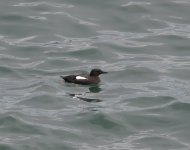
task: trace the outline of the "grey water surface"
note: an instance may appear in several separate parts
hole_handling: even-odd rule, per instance
[[[190,150],[190,0],[42,0],[0,0],[0,150]],[[100,68],[110,73],[101,76],[102,81],[100,85],[84,86],[64,83],[59,76],[88,72],[93,68]]]

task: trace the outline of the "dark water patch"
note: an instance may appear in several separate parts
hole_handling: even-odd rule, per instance
[[[188,41],[188,38],[184,36],[181,36],[173,34],[165,34],[164,36],[164,33],[160,35],[159,34],[159,32],[157,36],[159,36],[159,41],[160,40],[166,41],[166,39],[168,43],[172,43],[173,41],[174,44],[179,43],[177,44],[184,45],[181,43],[185,43],[185,41]]]
[[[44,49],[36,46],[31,46],[33,47],[16,47],[12,53],[21,56],[19,57],[27,58],[31,58],[29,59],[33,58],[35,59],[36,57],[36,60],[39,56],[40,57],[42,61],[43,56],[43,53]]]
[[[183,113],[183,111],[188,113],[190,110],[190,103],[181,102],[178,102],[174,103],[171,105],[170,106],[171,109],[175,110],[176,114],[179,110],[180,113],[182,111]],[[188,115],[187,113],[186,115]]]
[[[150,89],[148,90],[154,91],[167,90],[167,88],[165,87],[153,86],[146,86]]]
[[[55,56],[55,58],[58,57],[62,58],[63,59],[68,59],[73,60],[69,57],[65,57],[65,51],[61,50],[63,51],[51,50],[47,50],[43,52],[45,53],[44,54],[48,57],[50,57],[50,60],[52,57],[52,60]]]
[[[137,145],[136,148],[145,149],[150,147],[154,147],[155,150],[160,150],[160,148],[167,149],[177,150],[178,149],[185,149],[188,147],[176,139],[175,138],[173,139],[168,135],[161,135],[160,137],[158,136],[145,135],[145,137],[142,137],[135,141],[135,143],[138,143],[138,147]]]
[[[15,24],[17,22],[18,23],[20,21],[24,23],[25,21],[26,23],[32,21],[27,17],[23,16],[20,14],[7,14],[5,15],[1,14],[0,17],[1,20],[4,20],[4,23],[9,22],[11,22]]]
[[[142,39],[153,35],[149,33],[142,32],[138,33],[140,32],[135,33],[133,32],[121,32],[113,30],[101,30],[99,31],[98,32],[100,35],[98,37],[100,41],[100,42],[115,43],[115,44],[120,43],[121,43],[122,41],[123,45],[127,45],[128,43],[135,44],[137,44],[133,46],[136,47],[141,47],[141,46],[138,46],[139,43],[139,45],[142,43],[134,40]],[[133,47],[132,45],[131,47]],[[144,47],[143,45],[142,48],[143,47]]]
[[[27,62],[28,59],[26,58],[16,57],[12,55],[1,54],[3,55],[0,55],[0,64],[2,65],[11,66],[13,66],[11,67],[16,66],[17,63],[22,62],[22,63]]]
[[[53,16],[55,15],[50,15],[48,18],[48,20],[51,20],[51,22],[49,22],[50,26],[56,26],[54,33],[55,33],[66,36],[66,37],[79,38],[84,38],[89,37],[94,34],[96,34],[96,33],[93,29],[92,31],[93,26],[97,26],[97,25],[87,21],[81,19],[71,15],[72,14],[63,13],[63,14],[58,16],[60,16],[59,18],[61,19],[56,19],[58,18]],[[63,26],[64,26],[64,30],[62,30]],[[69,29],[72,28],[72,30]],[[55,23],[56,21],[56,25]],[[64,21],[64,25],[63,24]]]
[[[80,62],[81,61],[74,58],[72,61],[71,56],[69,61],[67,58],[68,57],[54,57],[50,58],[50,57],[46,59],[45,62],[39,65],[38,64],[38,68],[48,69],[57,68],[57,69],[60,68],[60,69],[69,68],[75,66],[75,67],[79,66],[79,67],[81,66]]]
[[[189,50],[188,43],[187,45],[189,38],[189,33],[182,33],[185,31],[181,31],[175,32],[173,33],[178,33],[180,34],[175,34],[177,35],[171,33],[171,34],[163,31],[164,34],[167,34],[165,35],[159,35],[159,39],[157,40],[161,40],[164,44],[166,40],[167,41],[166,46],[170,46],[171,47],[167,50],[170,50],[173,55],[180,56],[185,56],[189,55],[190,51]],[[189,28],[188,31],[189,32]]]
[[[111,7],[114,7],[114,5],[111,5],[115,2],[113,1],[112,0],[109,4],[108,1],[105,1],[103,2],[99,0],[95,2],[96,1],[91,1],[93,2],[86,0],[81,0],[80,2],[73,0],[72,1],[72,3],[76,5],[77,7],[77,5],[81,5],[82,9],[83,7],[86,8],[92,8],[90,9],[95,8],[100,8],[98,9],[103,8],[107,7],[105,8],[109,7],[107,8]],[[71,1],[66,0],[69,2]],[[84,7],[85,6],[87,7]]]
[[[16,70],[20,73],[24,75],[25,73],[25,77],[29,77],[27,78],[34,77],[43,79],[44,77],[42,76],[57,76],[59,78],[58,76],[63,74],[64,73],[64,69],[61,70],[60,68],[58,69],[50,69],[52,70],[48,69],[45,69],[41,70],[43,69],[39,69],[33,68],[34,69],[30,68],[24,68],[20,69],[22,68],[16,68],[18,69],[14,69]]]
[[[120,84],[113,84],[112,86],[108,84],[109,85],[105,85],[105,87],[102,91],[101,94],[104,98],[105,102],[114,107],[117,107],[112,109],[114,110],[112,111],[117,111],[117,110],[119,111],[123,109],[125,110],[125,105],[127,108],[128,102],[126,99],[126,98],[133,97],[137,94],[140,93],[146,92],[147,91],[141,88],[136,87],[136,88],[127,84],[123,83],[118,83]]]
[[[189,136],[190,136],[189,132],[186,131],[189,129],[189,123],[185,123],[187,124],[185,126],[181,126],[181,127],[175,130],[176,131],[173,135],[177,137],[181,142],[182,143],[186,144],[188,147],[189,143]]]
[[[64,105],[64,98],[66,97],[60,98],[62,97],[56,97],[52,95],[46,94],[42,94],[40,95],[32,96],[32,97],[28,99],[24,99],[26,100],[20,102],[20,103],[17,104],[20,105],[24,105],[30,107],[40,108],[49,109],[49,108],[54,109],[58,109],[63,107],[62,104]]]
[[[190,69],[182,69],[178,68],[180,69],[170,69],[168,75],[179,79],[186,80],[188,81],[189,79]]]
[[[155,71],[144,67],[127,67],[129,68],[125,68],[127,69],[122,71],[117,71],[115,78],[115,80],[113,81],[122,82],[124,79],[125,81],[126,82],[132,83],[136,83],[140,82],[138,83],[148,82],[152,82],[160,80],[159,74]]]
[[[89,119],[89,122],[90,124],[99,126],[105,129],[109,129],[107,130],[117,128],[118,124],[112,121],[107,118],[106,117],[106,116],[100,114],[93,117],[94,118]]]
[[[7,144],[8,145],[4,144],[0,144],[0,149],[3,150],[16,150],[16,149],[12,147],[14,146],[10,146]]]
[[[159,7],[159,5],[162,7],[167,9],[171,11],[172,10],[176,11],[174,10],[179,9],[180,9],[184,10],[185,8],[185,10],[189,8],[188,7],[189,2],[184,0],[185,1],[179,1],[175,0],[177,1],[173,0],[175,1],[164,1],[157,3]]]
[[[147,121],[153,125],[159,126],[160,127],[164,129],[165,127],[167,128],[166,124],[167,126],[167,123],[169,128],[170,126],[170,129],[175,129],[179,127],[184,125],[185,124],[189,124],[189,121],[187,120],[190,108],[189,110],[189,106],[190,107],[189,103],[186,103],[175,101],[171,102],[170,102],[163,105],[159,105],[158,107],[150,107],[143,110],[137,110],[136,112],[137,114],[142,111],[145,115],[146,116],[144,122],[147,118],[148,119]],[[158,123],[159,125],[154,124],[154,123]],[[153,124],[151,123],[154,122]],[[134,111],[135,113],[135,110]],[[184,117],[181,117],[182,116]],[[143,120],[143,117],[142,118]]]
[[[121,123],[121,122],[114,119],[109,115],[104,114],[100,113],[95,114],[89,113],[89,114],[83,114],[83,116],[85,115],[85,117],[83,117],[81,116],[82,114],[75,119],[76,120],[69,123],[73,126],[81,127],[79,128],[85,133],[81,136],[84,138],[87,138],[89,142],[90,143],[94,141],[94,137],[95,138],[98,136],[102,137],[101,139],[97,139],[95,142],[100,143],[105,143],[107,140],[107,142],[116,138],[119,138],[124,136],[129,135],[133,133],[134,132],[129,129],[131,128],[126,128],[127,125]],[[93,111],[93,113],[96,113],[98,111]]]
[[[181,120],[185,119],[185,116],[188,115],[190,104],[189,103],[181,102],[175,100],[167,103],[162,104],[164,105],[159,105],[156,107],[151,107],[141,110],[135,110],[134,108],[134,111],[143,111],[149,113],[147,114],[151,114],[155,115],[154,114],[159,117],[160,115],[171,118],[168,120],[172,119]],[[179,117],[182,113],[183,115],[183,117]]]
[[[57,92],[57,88],[54,87],[54,86],[47,84],[49,83],[43,83],[45,82],[41,83],[37,82],[39,83],[35,85],[34,84],[31,86],[36,87],[35,90],[31,91],[34,93],[41,91],[42,93],[45,92],[43,93],[47,93],[52,94],[50,93],[55,94]],[[41,86],[36,86],[39,85]]]
[[[52,8],[47,6],[48,5],[40,5],[40,2],[38,6],[38,4],[35,5],[34,3],[32,4],[33,3],[28,3],[29,8],[35,11],[36,12],[50,11],[52,10]],[[24,7],[26,7],[27,3],[26,2]],[[32,5],[33,5],[33,6],[32,7]]]
[[[156,78],[156,74],[158,74],[154,71],[147,68],[141,67],[136,67],[134,68],[127,68],[127,72],[129,73],[126,73],[126,75],[128,78],[134,76],[136,76],[136,80],[138,83],[137,79],[138,81],[139,79],[144,77],[144,78],[144,82],[146,79],[145,79],[146,77],[148,81],[149,79],[149,81],[154,80],[152,81],[160,79],[158,77],[158,75]],[[139,74],[141,77],[138,78]],[[133,74],[132,76],[130,75]]]
[[[147,28],[148,30],[149,32],[149,29],[154,29],[152,30],[156,29],[160,29],[168,27],[168,24],[162,20],[156,19],[151,16],[148,15],[144,15],[146,16],[140,17],[142,18],[137,21],[140,22],[141,25],[145,32],[147,32]],[[150,37],[150,39],[155,36],[156,36],[156,35],[149,33],[147,37]],[[144,41],[146,38],[143,38]]]
[[[68,144],[68,143],[63,141],[61,142],[57,142],[53,140],[52,142],[52,140],[47,138],[48,139],[44,138],[49,142],[45,142],[44,140],[36,141],[32,141],[27,143],[29,144],[23,143],[23,144],[19,146],[19,148],[25,150],[25,149],[30,150],[53,150],[51,149],[58,150],[76,150],[78,149],[73,146],[71,145],[73,144]]]
[[[15,68],[7,69],[6,67],[2,67],[2,71],[1,73],[3,78],[4,75],[4,78],[9,77],[17,79],[15,78],[21,78],[23,77],[28,78],[35,77],[41,80],[43,80],[44,77],[39,77],[42,76],[46,76],[44,75],[51,76],[58,76],[56,77],[60,78],[59,75],[62,75],[64,72],[62,68],[62,70],[60,69],[54,70],[56,69],[51,70],[47,70],[37,69],[25,68],[19,69],[21,68]],[[15,71],[12,71],[13,70]]]
[[[33,26],[30,24],[25,25],[23,24],[15,24],[17,25],[10,23],[8,24],[1,24],[0,27],[0,33],[4,35],[12,36],[13,35],[24,36],[33,35],[40,32],[46,32],[49,30],[47,30],[48,28],[40,26]],[[31,32],[30,28],[31,29],[32,27],[33,31]],[[17,30],[14,29],[17,28]],[[29,19],[32,20],[34,19]]]
[[[153,97],[141,97],[129,99],[127,99],[128,104],[127,102],[128,107],[129,106],[134,106],[142,108],[146,108],[147,106],[147,108],[151,107],[149,108],[154,107],[159,107],[160,105],[164,105],[172,102],[176,100],[175,99],[174,97],[166,96],[157,96]]]
[[[83,49],[85,50],[81,50],[69,52],[66,53],[67,57],[68,55],[71,56],[78,58],[78,57],[82,59],[82,58],[89,59],[99,59],[103,58],[102,55],[101,51],[100,51],[97,49]]]
[[[8,67],[9,66],[0,66],[0,74],[3,79],[3,77],[6,78],[11,78],[9,77],[16,78],[21,78],[21,75],[16,69]]]
[[[168,42],[176,41],[177,42],[172,44],[176,44],[176,43],[180,44],[180,41],[184,43],[187,43],[181,39],[185,38],[187,38],[183,40],[188,40],[189,36],[189,30],[190,32],[189,28],[190,28],[188,24],[175,23],[171,23],[165,22],[168,23],[168,27],[157,29],[148,29],[148,31],[152,32],[152,36],[160,37],[159,40],[169,39],[168,40]],[[180,40],[178,41],[177,39],[178,39]],[[175,37],[179,37],[177,38]],[[161,38],[162,37],[164,38]]]
[[[101,89],[100,87],[95,85],[96,86],[93,86],[89,87],[89,91],[92,93],[98,93],[102,91],[102,87]]]
[[[179,125],[180,123],[178,119],[172,118],[167,114],[158,115],[154,115],[153,112],[149,114],[140,115],[143,113],[141,112],[140,112],[136,114],[131,114],[126,116],[127,121],[129,125],[138,130],[146,130],[146,129],[150,130],[154,129],[155,130],[160,130],[158,129],[164,130],[168,130],[173,128]],[[147,123],[148,121],[148,125]]]
[[[177,55],[179,53],[185,56],[185,55],[189,55],[190,54],[189,45],[185,44],[182,43],[177,45],[177,42],[176,44],[173,48],[173,50]]]
[[[118,53],[121,57],[123,53],[124,54],[139,54],[137,55],[142,54],[146,54],[147,49],[143,48],[143,47],[139,49],[140,48],[133,47],[129,47],[126,45],[122,45],[122,44],[120,45],[112,43],[109,44],[105,43],[107,44],[106,47],[108,47],[108,49],[115,51],[118,56]],[[115,58],[119,59],[116,57],[115,57]],[[103,45],[105,46],[105,44]]]
[[[11,42],[11,45],[15,45],[19,47],[27,47],[27,48],[31,47],[36,48],[34,47],[39,48],[39,46],[42,50],[43,49],[47,47],[52,48],[60,48],[58,49],[63,48],[66,46],[65,43],[58,41],[41,42],[31,42],[23,41],[19,42],[15,41],[17,42]],[[43,52],[46,53],[50,53],[48,52]],[[46,37],[47,39],[48,34]]]
[[[44,1],[38,2],[34,2],[31,0],[30,1],[32,2],[22,3],[18,3],[12,6],[21,7],[31,7],[29,8],[33,7],[42,6],[47,6],[59,8],[71,8],[74,6],[70,4],[60,3],[56,3],[55,1],[55,3]]]
[[[1,115],[0,119],[0,123],[1,129],[0,127],[0,132],[1,132],[5,133],[3,132],[9,133],[9,132],[13,133],[17,134],[16,133],[20,134],[24,133],[22,134],[43,134],[42,130],[37,127],[32,125],[28,125],[28,124],[12,116],[3,116]]]
[[[80,124],[85,126],[83,127],[87,126],[87,125],[92,127],[92,128],[96,126],[97,126],[102,129],[109,130],[107,131],[112,130],[117,130],[118,127],[120,127],[120,125],[112,120],[113,119],[109,118],[111,119],[107,118],[109,116],[99,113],[101,114],[97,113],[99,114],[90,115],[90,114],[85,117],[87,118],[81,118],[81,117],[77,120],[73,122],[75,122],[79,125]]]
[[[6,85],[4,84],[11,85],[5,88],[13,92],[13,91],[22,90],[20,91],[24,90],[26,91],[32,89],[32,90],[42,85],[43,83],[43,81],[33,80],[23,80],[23,79],[12,82],[8,79],[4,80],[3,80],[2,84]]]

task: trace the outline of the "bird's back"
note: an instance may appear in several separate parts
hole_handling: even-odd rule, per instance
[[[78,84],[88,85],[89,84],[98,84],[100,81],[99,77],[92,77],[90,76],[84,77],[77,75],[71,75],[67,76],[61,76],[61,78],[65,80],[65,82],[73,83]]]
[[[74,82],[76,79],[76,75],[70,75],[68,76],[60,76],[61,78],[65,80],[65,82],[74,83]]]

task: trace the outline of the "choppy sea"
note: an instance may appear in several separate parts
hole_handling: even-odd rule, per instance
[[[0,0],[0,150],[190,150],[190,29],[190,0],[184,0],[58,0]],[[77,85],[64,83],[59,76],[89,72],[93,68],[100,68],[110,73],[101,76],[102,84],[90,86]]]

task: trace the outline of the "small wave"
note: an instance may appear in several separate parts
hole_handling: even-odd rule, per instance
[[[164,22],[166,23],[170,26],[165,28],[159,29],[148,29],[148,31],[153,32],[153,33],[155,36],[166,35],[174,35],[187,38],[190,38],[190,25],[186,24],[180,24],[168,22]]]
[[[5,22],[9,22],[7,21],[12,22],[17,22],[22,21],[22,22],[26,21],[24,22],[29,22],[29,19],[25,16],[21,14],[13,13],[9,14],[11,13],[7,14],[3,14],[0,16],[1,20],[4,20]]]
[[[29,18],[39,20],[47,20],[47,18],[46,17],[38,16],[29,16]]]
[[[138,5],[140,6],[145,5],[151,5],[151,3],[149,2],[129,2],[125,4],[120,5],[123,7],[135,6],[135,5],[139,6]]]
[[[35,62],[26,63],[22,64],[24,63],[16,64],[19,66],[23,69],[26,68],[24,69],[29,68],[34,68],[38,66],[39,65],[44,63],[44,61],[33,61]]]
[[[36,127],[32,126],[34,125],[29,125],[24,122],[13,116],[6,116],[2,117],[2,115],[0,119],[1,130],[6,131],[11,131],[13,133],[20,133],[35,134],[42,134],[41,130]]]
[[[81,19],[78,17],[76,17],[67,12],[42,12],[39,14],[47,15],[51,14],[52,15],[59,15],[57,14],[62,15],[64,15],[69,18],[73,20],[73,21],[77,21],[78,23],[82,25],[95,26],[100,26],[98,24],[92,23],[92,22]]]
[[[32,7],[34,6],[45,5],[53,7],[59,7],[57,8],[62,7],[71,8],[75,6],[72,5],[64,4],[52,3],[44,1],[40,1],[42,2],[38,2],[26,3],[21,3],[13,5],[14,6],[23,6],[21,7],[25,6]]]
[[[172,1],[173,3],[182,4],[190,4],[189,0],[176,0]]]
[[[38,36],[23,37],[25,38],[16,39],[12,39],[5,37],[1,37],[1,39],[0,40],[10,45],[14,45],[22,47],[36,46],[43,47],[50,47],[63,48],[67,48],[71,50],[75,50],[87,48],[94,47],[93,45],[99,43],[109,43],[119,45],[126,47],[139,47],[154,46],[158,46],[163,45],[163,43],[153,42],[148,42],[136,41],[147,37],[155,36],[151,33],[130,33],[114,31],[99,31],[97,32],[101,34],[99,35],[94,37],[82,38],[71,38],[65,37],[61,35],[57,34],[55,36],[60,38],[63,40],[61,41],[51,41],[42,43],[30,42],[28,41],[34,39]],[[153,32],[156,36],[157,34],[156,30],[149,30]]]
[[[151,107],[157,108],[161,106],[162,107],[167,105],[167,106],[175,101],[175,98],[174,97],[166,96],[157,96],[153,97],[141,97],[129,99],[127,99],[127,105],[130,106],[134,107],[135,106],[141,108],[153,108]]]
[[[117,45],[122,45],[126,47],[137,47],[154,46],[158,46],[163,45],[163,43],[151,42],[147,42],[135,41],[135,39],[141,39],[152,36],[152,34],[148,33],[132,33],[113,31],[99,31],[97,32],[103,34],[99,36],[98,37],[98,41],[101,42],[106,42],[113,43]]]
[[[23,57],[25,58],[21,57],[17,57],[12,55],[4,54],[0,54],[0,60],[3,59],[13,60],[17,61],[18,60],[22,61],[29,60],[29,58]]]
[[[5,65],[1,66],[0,67],[0,74],[2,78],[5,77],[11,77],[20,78],[21,77],[19,72],[15,69],[8,66],[3,66]]]
[[[133,13],[138,14],[136,13],[143,14],[149,14],[150,12],[149,5],[151,5],[151,2],[139,2],[135,1],[137,2],[133,1],[133,2],[131,1],[127,3],[121,5],[120,10],[123,11],[127,12],[128,14]]]

